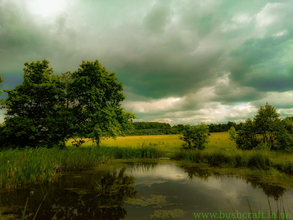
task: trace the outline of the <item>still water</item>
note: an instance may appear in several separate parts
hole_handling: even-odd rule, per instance
[[[26,219],[32,219],[44,197],[46,197],[38,213],[37,218],[43,220],[52,219],[55,214],[58,219],[76,219],[80,220],[95,219],[108,219],[112,220],[125,219],[193,219],[201,213],[217,213],[218,218],[227,219],[233,219],[232,213],[240,214],[251,213],[255,215],[261,211],[265,214],[260,217],[268,217],[268,214],[279,211],[287,213],[287,217],[293,212],[293,190],[274,186],[264,183],[260,183],[256,180],[245,180],[234,176],[216,175],[202,169],[181,167],[172,163],[127,163],[119,168],[103,170],[88,171],[69,173],[61,176],[56,182],[31,186],[26,188],[9,191],[0,191],[0,212],[9,219],[20,219],[25,204],[28,198],[28,204],[26,212]],[[215,219],[207,215],[205,219]],[[244,220],[246,216],[241,216]]]

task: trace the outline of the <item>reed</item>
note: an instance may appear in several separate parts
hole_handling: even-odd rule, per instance
[[[70,171],[90,169],[97,166],[101,163],[110,158],[117,159],[140,158],[158,158],[163,155],[161,151],[153,147],[146,146],[137,148],[127,147],[122,148],[118,147],[101,147],[79,148],[69,148],[63,149],[53,148],[49,149],[45,148],[40,148],[34,149],[26,148],[22,150],[11,149],[0,152],[0,187],[15,187],[30,183],[49,181],[57,177],[59,172],[66,171]]]

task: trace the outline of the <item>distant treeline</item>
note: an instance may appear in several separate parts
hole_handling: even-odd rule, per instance
[[[218,132],[224,132],[228,131],[231,127],[234,127],[236,131],[241,130],[241,128],[243,124],[242,122],[237,124],[234,122],[227,121],[229,122],[225,124],[218,123],[220,124],[214,124],[212,123],[208,125],[209,129],[210,134],[211,133]]]
[[[180,134],[180,133],[173,125],[173,129],[170,124],[166,123],[152,122],[133,122],[135,129],[130,135],[155,135],[174,134]]]
[[[184,126],[183,124],[180,124],[172,126],[171,125],[167,123],[153,122],[133,122],[134,128],[135,128],[131,133],[130,135],[154,135],[175,134],[181,134],[183,130]],[[237,124],[233,122],[229,122],[225,124],[218,123],[220,124],[213,124],[208,125],[210,134],[211,133],[216,132],[225,132],[229,130],[232,126],[237,130],[235,131],[240,130],[240,129],[243,123],[241,123]]]

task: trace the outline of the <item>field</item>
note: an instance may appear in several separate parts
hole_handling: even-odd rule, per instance
[[[179,152],[182,144],[185,142],[179,139],[180,135],[161,135],[139,136],[117,137],[116,140],[112,139],[101,140],[101,146],[114,147],[133,147],[135,148],[145,146],[155,147],[160,150],[164,151],[165,156],[171,156],[175,153]],[[211,133],[207,147],[209,149],[221,149],[230,151],[232,150],[236,150],[236,146],[235,142],[229,140],[229,136],[228,132],[223,132],[221,133]],[[87,147],[94,145],[90,140],[84,139],[86,142],[80,146]],[[67,141],[67,145],[70,146],[71,141]]]

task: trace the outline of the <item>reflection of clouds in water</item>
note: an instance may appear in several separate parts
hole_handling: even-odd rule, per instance
[[[247,192],[249,186],[243,181],[238,180],[240,179],[231,178],[222,176],[220,177],[210,177],[209,176],[208,181],[204,182],[205,186],[210,189],[214,189],[222,192],[229,201],[234,203],[239,203],[239,197],[243,197],[241,196],[246,192]]]
[[[198,206],[202,209],[206,207],[219,207],[228,211],[232,211],[232,207],[242,212],[249,211],[248,201],[254,207],[258,207],[262,203],[264,211],[268,209],[267,196],[268,194],[270,197],[271,204],[275,204],[271,195],[279,194],[282,198],[282,193],[277,194],[277,189],[271,185],[267,186],[258,182],[253,184],[252,180],[246,180],[232,176],[231,177],[224,175],[214,175],[204,170],[201,170],[195,167],[178,167],[177,165],[170,163],[161,163],[156,166],[146,169],[131,169],[131,175],[134,175],[137,181],[138,181],[136,185],[149,186],[150,190],[158,189],[162,186],[168,186],[170,190],[172,189],[172,193],[166,195],[175,195],[173,192],[182,193],[186,191],[194,198],[201,198],[198,204],[192,204]],[[196,202],[192,199],[187,199],[191,202]],[[290,201],[290,199],[285,199],[286,201]],[[205,203],[209,201],[208,206]],[[160,182],[160,185],[155,184]]]
[[[156,210],[155,209],[154,214],[152,214],[150,218],[152,219],[153,218],[165,219],[166,218],[178,218],[184,216],[186,212],[181,209],[175,209],[171,210]]]
[[[138,168],[127,170],[127,174],[132,175],[133,175],[137,178],[141,177],[148,178],[152,178],[169,179],[176,180],[187,179],[187,176],[180,168],[173,164],[161,164],[158,166],[154,167],[150,169],[145,169],[141,168],[141,169]]]
[[[148,178],[158,179],[158,178],[162,179],[177,180],[184,180],[180,183],[184,184],[188,184],[192,186],[198,187],[199,183],[203,188],[214,189],[224,194],[231,202],[235,203],[239,203],[238,197],[243,195],[247,191],[248,185],[243,181],[233,178],[223,176],[217,177],[210,176],[207,181],[204,181],[199,178],[195,178],[191,180],[188,179],[188,174],[179,167],[174,164],[159,164],[159,165],[147,170],[143,169],[136,168],[131,170],[131,175],[133,175],[137,178],[141,177]],[[150,180],[147,180],[142,183],[138,183],[135,185],[145,185],[150,186],[155,183],[164,183],[159,180],[154,181]]]
[[[154,184],[161,184],[167,182],[167,181],[160,180],[156,180],[150,181],[152,180],[145,180],[147,181],[140,182],[136,182],[135,185],[142,185],[150,187]]]
[[[169,196],[157,195],[151,195],[151,197],[149,198],[141,197],[140,199],[136,198],[130,198],[125,201],[125,203],[133,205],[136,205],[144,207],[147,206],[151,206],[154,208],[161,208],[165,206],[172,205],[174,205],[174,203],[168,203],[166,199]]]
[[[188,174],[179,167],[174,164],[160,164],[157,166],[153,167],[150,169],[139,168],[131,169],[131,171],[127,170],[126,172],[138,178],[142,177],[148,179],[156,179],[160,178],[160,180],[148,180],[141,182],[136,183],[136,185],[145,185],[150,187],[156,183],[165,183],[164,179],[173,180],[182,180],[181,184],[186,184],[191,186],[192,188],[194,187],[198,188],[207,189],[202,193],[209,192],[215,192],[212,190],[216,190],[228,199],[225,202],[225,203],[229,201],[235,204],[239,204],[239,198],[243,196],[246,193],[249,186],[245,182],[238,179],[226,177],[225,176],[215,177],[211,176],[205,181],[199,178],[193,178],[191,181],[188,177]]]

